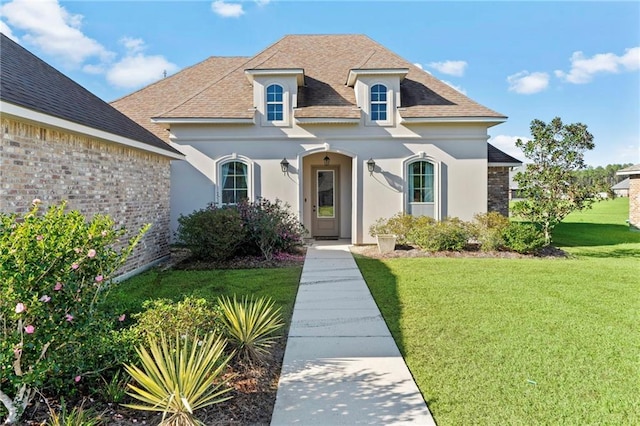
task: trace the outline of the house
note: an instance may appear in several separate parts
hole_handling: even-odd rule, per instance
[[[367,231],[376,219],[403,212],[437,218],[456,217],[469,221],[475,214],[494,210],[508,215],[509,169],[522,163],[487,143],[489,128],[505,121],[507,117],[479,104],[364,35],[288,35],[252,57],[213,57],[113,102],[112,105],[185,154],[186,162],[172,162],[171,219],[174,230],[178,217],[212,203],[232,204],[243,198],[279,199],[291,205],[313,237],[342,238],[357,244],[373,242]]]
[[[0,115],[0,210],[4,213],[19,213],[29,209],[33,199],[40,198],[45,204],[54,204],[67,199],[69,208],[76,209],[88,217],[99,213],[110,215],[117,224],[136,234],[145,223],[153,224],[121,272],[125,273],[139,270],[169,255],[170,162],[184,157],[163,141],[4,35],[0,33]]]
[[[629,197],[630,178],[626,178],[611,187],[611,189],[615,195],[615,196],[620,197]]]
[[[629,188],[628,192],[629,200],[629,225],[634,229],[640,230],[640,164],[636,164],[622,169],[617,172],[617,175],[624,176],[628,176],[629,180]]]

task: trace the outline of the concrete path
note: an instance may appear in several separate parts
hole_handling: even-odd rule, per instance
[[[307,252],[295,305],[271,425],[301,424],[305,425],[398,424],[436,425],[357,267],[347,244],[335,242],[315,242]]]

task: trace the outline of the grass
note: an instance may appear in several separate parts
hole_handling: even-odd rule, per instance
[[[151,299],[165,298],[177,301],[189,295],[206,299],[213,302],[219,296],[267,296],[272,298],[277,306],[281,306],[283,318],[288,325],[290,320],[301,273],[301,267],[288,267],[284,268],[193,271],[176,270],[160,271],[155,269],[134,277],[120,284],[110,293],[107,303],[113,307],[115,312],[125,312],[132,313],[141,311],[143,301]]]
[[[438,425],[494,424],[640,424],[640,334],[637,327],[640,322],[640,234],[625,229],[625,199],[599,202],[591,210],[571,215],[556,230],[554,241],[572,254],[570,259],[527,259],[429,258],[376,260],[360,257],[356,259],[378,305]]]

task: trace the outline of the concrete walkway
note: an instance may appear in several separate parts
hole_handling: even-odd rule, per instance
[[[358,269],[346,243],[322,241],[308,248],[294,309],[271,425],[301,424],[306,425],[372,424],[401,424],[436,425]]]

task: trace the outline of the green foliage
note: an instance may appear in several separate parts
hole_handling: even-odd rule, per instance
[[[68,411],[64,398],[62,398],[61,403],[60,412],[57,412],[49,407],[49,419],[46,424],[48,426],[97,426],[105,424],[105,420],[101,414],[90,408],[85,410],[84,405],[84,399],[80,406],[74,408],[70,411]]]
[[[202,408],[228,400],[231,396],[225,396],[230,390],[221,379],[230,358],[224,356],[225,341],[211,332],[200,340],[197,336],[188,335],[183,337],[176,335],[174,339],[168,339],[163,333],[159,339],[153,335],[148,336],[148,349],[142,346],[137,350],[141,367],[126,364],[125,368],[136,384],[129,384],[129,395],[144,404],[125,404],[126,407],[139,410],[162,412],[163,416],[160,425],[167,426],[178,426],[205,425],[194,417],[194,412]]]
[[[415,225],[415,223],[419,218],[400,212],[388,219],[380,218],[374,224],[370,226],[369,231],[370,236],[374,237],[377,235],[390,234],[395,235],[397,244],[404,245],[410,243],[408,236],[411,230]]]
[[[604,167],[600,166],[596,167],[588,166],[584,169],[580,170],[575,173],[575,176],[579,185],[587,187],[593,187],[597,193],[607,193],[612,199],[614,195],[611,187],[623,180],[624,180],[625,176],[618,176],[617,173],[618,170],[634,165],[631,163],[624,164],[609,164]]]
[[[547,245],[543,233],[535,225],[527,223],[512,222],[502,231],[502,239],[506,248],[511,251],[524,254],[534,253],[539,249]]]
[[[503,248],[504,246],[503,232],[508,228],[510,223],[509,218],[502,215],[496,212],[491,212],[487,213],[474,215],[474,221],[470,228],[472,230],[473,236],[478,242],[482,251],[494,251]]]
[[[143,228],[127,245],[121,242],[126,230],[114,228],[114,223],[108,216],[96,215],[88,223],[78,211],[65,212],[65,204],[50,207],[45,213],[40,211],[40,200],[34,200],[33,207],[23,216],[0,214],[0,366],[0,393],[13,399],[13,406],[6,409],[18,417],[36,388],[44,392],[69,395],[75,394],[80,380],[98,376],[99,371],[119,363],[120,349],[112,347],[118,337],[113,333],[120,313],[103,312],[100,307],[112,284],[110,278],[124,262],[148,227]]]
[[[162,333],[169,335],[193,335],[221,331],[221,309],[216,305],[210,304],[206,299],[189,296],[185,296],[182,301],[174,302],[168,299],[156,299],[148,300],[143,303],[143,311],[133,315],[136,322],[132,327],[132,331],[138,336],[154,335],[158,336]]]
[[[240,214],[235,207],[226,207],[218,208],[214,204],[204,209],[198,210],[186,216],[181,215],[178,220],[177,240],[191,250],[193,256],[198,259],[204,259],[223,260],[232,257],[245,239],[246,229]]]
[[[230,343],[236,350],[241,361],[260,361],[279,336],[273,334],[283,327],[280,308],[275,309],[273,300],[263,297],[256,299],[244,297],[239,302],[234,294],[233,300],[227,297],[217,299],[223,313],[224,332]]]
[[[584,152],[594,148],[593,137],[587,130],[587,126],[580,123],[564,125],[558,116],[548,124],[538,120],[532,120],[531,125],[532,140],[517,140],[516,145],[523,150],[524,156],[534,163],[527,165],[526,170],[515,175],[514,179],[519,185],[520,191],[525,200],[514,204],[513,213],[532,223],[539,224],[544,234],[546,242],[551,243],[551,231],[569,213],[589,207],[596,194],[596,188],[592,185],[587,185],[577,180],[576,173],[586,167],[584,160]]]
[[[120,403],[126,395],[127,386],[129,382],[127,378],[121,378],[120,375],[121,370],[116,370],[109,380],[105,379],[105,377],[101,377],[103,383],[99,389],[99,394],[104,401],[112,403]]]
[[[244,201],[238,204],[237,207],[243,220],[247,232],[246,249],[250,251],[252,247],[256,247],[266,260],[271,260],[274,254],[278,252],[290,252],[303,243],[303,237],[306,231],[295,214],[290,209],[289,205],[278,200],[271,202],[263,197],[254,202]]]
[[[469,240],[471,234],[468,224],[457,218],[448,218],[443,221],[430,221],[426,220],[415,224],[413,229],[409,233],[408,238],[423,250],[432,251],[460,251],[465,249]]]

